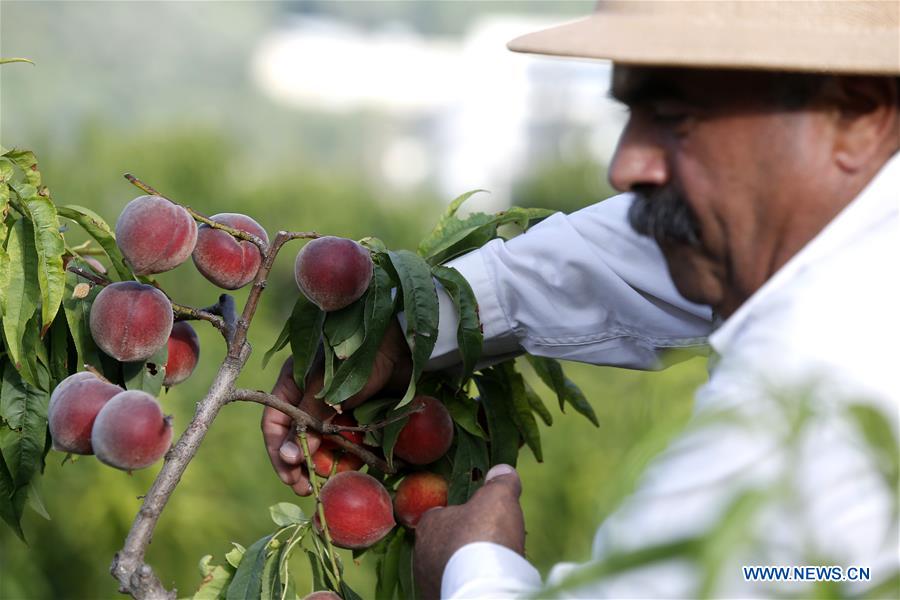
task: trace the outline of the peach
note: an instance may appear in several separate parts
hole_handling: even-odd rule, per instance
[[[320,491],[320,499],[333,543],[340,547],[350,549],[362,549],[371,546],[386,536],[395,526],[391,499],[386,489],[372,476],[354,470],[336,474],[326,482]],[[313,520],[317,530],[321,530],[321,523],[317,512]]]
[[[166,344],[173,326],[172,304],[163,292],[152,286],[132,281],[109,284],[97,296],[91,308],[89,322],[92,337],[99,347],[110,356],[122,362],[141,361],[148,359]]]
[[[304,246],[298,254],[295,263],[295,279],[301,292],[311,301],[327,312],[335,311],[350,305],[366,292],[373,274],[373,263],[370,252],[355,241],[331,236],[325,236],[311,241]]]
[[[124,390],[120,387],[102,380],[90,372],[82,371],[68,377],[59,383],[51,395],[48,410],[48,422],[54,449],[64,452],[87,455],[93,453],[91,442],[91,433],[96,416],[109,399]]]
[[[197,240],[198,231],[196,223],[187,210],[159,196],[145,195],[134,199],[125,206],[116,223],[115,232],[117,245],[135,274],[146,275],[168,271],[183,263],[191,255]]]
[[[170,446],[173,434],[171,422],[171,417],[164,416],[157,400],[150,394],[138,390],[123,391],[110,399],[99,412],[94,423],[91,439],[96,456],[101,462],[119,469],[129,471],[150,466],[164,456]]]
[[[346,452],[329,440],[323,440],[318,450],[312,454],[312,458],[315,472],[322,477],[329,477],[334,469],[338,473],[359,470],[364,464],[363,460],[357,456]],[[337,461],[337,468],[333,467]]]
[[[198,336],[192,326],[184,320],[174,323],[168,341],[168,359],[165,367],[166,371],[163,385],[169,387],[181,383],[189,377],[195,368],[198,362],[200,351]]]
[[[232,290],[241,288],[254,279],[261,263],[261,255],[257,246],[251,242],[237,239],[228,233],[204,224],[199,227],[196,246],[192,255],[194,263],[199,272],[211,282],[221,288]],[[235,213],[223,213],[211,216],[211,220],[254,235],[268,243],[267,233],[256,221],[246,215]]]
[[[425,407],[421,412],[411,414],[407,422],[399,433],[394,449],[394,454],[404,460],[415,465],[423,465],[432,463],[443,456],[449,449],[452,443],[454,435],[454,425],[451,415],[444,405],[437,399],[429,396],[418,396],[412,400],[414,404]]]
[[[426,511],[432,508],[446,506],[448,499],[448,483],[444,478],[437,474],[429,472],[417,472],[409,475],[398,485],[393,501],[395,514],[400,523],[410,528],[415,528],[421,517]]]

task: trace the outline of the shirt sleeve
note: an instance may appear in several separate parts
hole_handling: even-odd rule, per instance
[[[507,598],[525,598],[540,590],[542,586],[542,580],[538,571],[522,556],[503,546],[488,542],[476,542],[465,546],[456,551],[446,565],[442,579],[441,598],[447,600],[457,599],[476,600],[493,600]]]
[[[634,232],[626,219],[633,195],[623,194],[568,215],[557,213],[523,234],[508,241],[498,239],[447,264],[461,272],[474,290],[484,331],[484,356],[495,361],[526,351],[534,355],[597,364],[643,369],[659,368],[661,351],[672,348],[703,347],[711,328],[712,316],[710,308],[689,302],[678,294],[656,242]],[[459,318],[447,294],[440,290],[440,333],[428,366],[430,370],[449,367],[459,361],[456,333]]]

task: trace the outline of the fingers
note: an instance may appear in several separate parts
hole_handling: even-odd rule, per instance
[[[511,466],[507,464],[498,464],[491,468],[485,476],[485,488],[494,489],[499,486],[512,496],[516,501],[520,498],[522,491],[521,481],[516,470]]]

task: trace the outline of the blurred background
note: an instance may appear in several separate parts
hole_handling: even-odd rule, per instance
[[[4,2],[0,3],[0,57],[27,56],[37,64],[0,67],[0,144],[34,150],[56,203],[86,205],[113,223],[126,202],[140,193],[120,176],[128,170],[175,199],[208,213],[244,211],[268,229],[311,230],[356,238],[375,234],[392,247],[414,248],[452,197],[476,187],[492,191],[473,198],[471,210],[498,210],[511,203],[572,211],[610,195],[604,171],[626,114],[607,98],[608,64],[514,55],[504,44],[518,34],[591,13],[593,1],[417,2]],[[558,560],[586,561],[595,527],[628,491],[629,481],[689,415],[692,392],[705,378],[705,363],[695,358],[658,374],[566,365],[599,414],[599,430],[576,414],[560,415],[547,395],[556,423],[543,431],[545,462],[538,465],[526,449],[521,457],[529,558],[545,573]],[[50,522],[30,511],[24,521],[28,546],[0,527],[0,596],[4,598],[109,598],[117,594],[108,568],[158,467],[128,476],[88,458],[61,467],[62,454],[51,452],[41,485]],[[163,514],[147,558],[163,581],[187,597],[200,585],[199,558],[211,553],[219,564],[233,541],[247,546],[272,530],[268,506],[295,498],[272,473],[259,434],[260,406],[247,404],[225,407]],[[260,359],[279,332],[297,294],[288,251],[277,266],[259,312],[249,337],[256,350],[240,382],[243,387],[270,388],[281,358],[262,370]],[[213,329],[198,328],[204,353],[193,377],[160,398],[179,430],[187,425],[225,350]],[[205,306],[219,293],[187,264],[158,278],[180,303]],[[362,558],[358,567],[349,563],[348,578],[366,598],[375,587],[371,559]],[[301,592],[307,591],[306,560],[298,557],[292,569]]]

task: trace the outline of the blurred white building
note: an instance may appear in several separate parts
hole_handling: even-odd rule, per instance
[[[564,20],[498,16],[477,20],[462,38],[425,37],[396,26],[371,33],[334,20],[300,18],[266,37],[258,47],[252,63],[254,79],[265,93],[285,104],[331,112],[374,110],[409,125],[385,141],[380,160],[381,173],[388,183],[402,187],[419,185],[431,177],[448,199],[463,191],[476,188],[490,189],[491,196],[481,195],[479,209],[493,209],[508,205],[512,183],[538,161],[565,159],[567,153],[588,151],[606,163],[623,122],[624,110],[607,98],[610,64],[597,61],[573,61],[517,54],[508,51],[505,43],[516,36]]]

